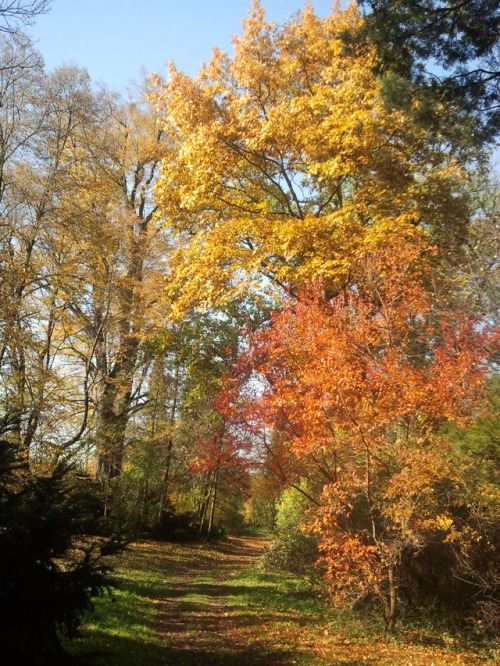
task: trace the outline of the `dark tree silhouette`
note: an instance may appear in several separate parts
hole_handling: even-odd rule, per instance
[[[383,69],[395,72],[434,93],[437,98],[451,100],[465,111],[473,114],[476,122],[476,135],[479,140],[492,141],[500,125],[500,0],[360,0],[360,4],[365,7],[368,34],[378,47]]]
[[[97,497],[95,483],[88,479],[79,477],[69,466],[61,464],[44,475],[33,474],[9,441],[9,419],[5,416],[0,422],[0,644],[4,663],[28,663],[33,665],[62,664],[67,662],[67,656],[61,646],[60,637],[76,635],[82,612],[92,608],[92,596],[110,585],[109,570],[103,563],[102,557],[124,548],[119,538],[88,537],[101,529],[102,506]]]

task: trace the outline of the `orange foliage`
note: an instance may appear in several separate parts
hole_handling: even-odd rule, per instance
[[[445,482],[452,489],[457,482],[457,473],[445,439],[439,436],[439,428],[446,422],[468,423],[484,392],[488,346],[495,339],[490,330],[469,318],[438,315],[431,305],[422,280],[431,259],[422,254],[418,245],[396,241],[373,257],[363,256],[355,268],[353,286],[326,303],[320,281],[300,294],[298,302],[287,301],[282,312],[274,314],[270,327],[251,336],[246,362],[262,378],[262,391],[247,404],[247,418],[264,424],[269,431],[278,431],[297,460],[321,460],[321,473],[329,479],[309,527],[321,537],[320,549],[333,595],[340,602],[346,603],[369,593],[381,599],[391,628],[396,618],[397,569],[404,549],[419,549],[431,533],[453,531],[453,520],[441,490]]]

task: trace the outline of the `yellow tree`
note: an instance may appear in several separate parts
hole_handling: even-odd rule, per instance
[[[46,76],[36,53],[27,45],[17,45],[2,37],[0,44],[0,62],[6,65],[0,84],[0,210],[2,218],[0,233],[0,413],[7,415],[12,430],[11,437],[28,460],[36,453],[46,462],[73,453],[83,445],[96,442],[100,470],[107,477],[120,473],[126,427],[131,413],[138,407],[144,358],[139,349],[142,342],[163,317],[159,315],[158,284],[168,250],[166,236],[152,220],[154,205],[150,192],[164,144],[154,111],[139,98],[126,104],[104,90],[96,94],[85,71],[65,66]]]
[[[158,296],[168,248],[168,235],[153,219],[155,204],[151,195],[151,189],[164,148],[163,133],[159,127],[154,109],[146,104],[140,96],[126,103],[108,96],[106,117],[101,129],[84,149],[83,160],[71,170],[71,177],[79,183],[76,200],[63,200],[61,209],[67,220],[77,220],[77,226],[67,226],[68,242],[75,248],[73,262],[81,283],[72,285],[72,301],[66,317],[67,325],[79,332],[74,351],[83,350],[85,355],[92,358],[95,414],[92,423],[93,439],[96,445],[98,474],[105,480],[120,475],[125,451],[125,435],[130,416],[139,409],[145,397],[144,384],[150,359],[141,351],[141,344],[166,320]]]
[[[452,249],[459,243],[469,212],[461,192],[465,176],[445,139],[416,126],[401,111],[388,109],[383,103],[380,84],[374,74],[376,55],[373,47],[348,39],[363,22],[355,6],[319,20],[310,5],[283,27],[267,21],[259,2],[254,2],[241,37],[234,38],[234,57],[216,51],[194,81],[171,66],[168,83],[158,86],[156,101],[164,115],[166,130],[175,140],[163,163],[155,191],[160,212],[179,235],[179,245],[172,261],[172,293],[176,294],[178,310],[228,301],[245,289],[271,284],[295,288],[321,274],[327,292],[336,292],[348,279],[351,263],[363,246],[378,248],[394,235],[410,238],[419,236]]]
[[[158,319],[158,289],[162,262],[161,255],[168,253],[168,242],[153,218],[156,207],[151,195],[152,184],[156,176],[160,158],[164,152],[163,133],[160,129],[153,109],[141,107],[141,100],[120,107],[114,119],[117,136],[118,153],[115,157],[114,172],[116,189],[113,208],[108,213],[108,218],[120,231],[119,249],[116,255],[114,290],[107,315],[107,325],[100,330],[108,332],[101,339],[96,360],[102,384],[96,429],[100,474],[108,478],[120,474],[123,460],[126,428],[135,401],[134,390],[138,388],[137,372],[141,367],[140,345],[163,319]]]
[[[0,59],[6,64],[0,87],[3,111],[0,115],[1,169],[0,300],[2,306],[0,318],[0,365],[1,371],[0,408],[12,425],[12,438],[26,459],[42,446],[47,450],[54,444],[61,450],[78,441],[86,428],[89,411],[89,360],[69,353],[73,332],[63,325],[65,313],[70,304],[68,284],[75,277],[70,256],[75,252],[66,242],[60,210],[61,198],[71,199],[75,194],[75,187],[69,195],[67,172],[77,158],[71,146],[80,145],[86,130],[90,135],[97,125],[98,104],[91,91],[87,74],[75,68],[61,68],[48,76],[44,74],[36,53],[27,45],[3,39],[0,45]]]

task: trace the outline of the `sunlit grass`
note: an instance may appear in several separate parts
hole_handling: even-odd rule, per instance
[[[96,611],[85,618],[82,638],[70,643],[70,652],[75,655],[86,655],[93,666],[126,666],[193,663],[193,648],[198,652],[194,662],[205,652],[220,657],[220,664],[300,664],[306,666],[325,666],[329,664],[388,666],[399,664],[415,666],[466,666],[477,664],[493,664],[500,656],[492,645],[475,645],[445,632],[441,626],[418,619],[401,625],[397,637],[384,637],[382,619],[376,610],[363,609],[340,612],[325,603],[309,580],[265,572],[257,568],[233,568],[230,561],[225,561],[209,546],[143,543],[133,545],[118,561],[115,577],[118,587],[95,600]],[[166,628],[159,625],[159,600],[173,592],[180,594],[175,609],[175,617],[181,619],[177,647],[172,647]],[[240,653],[247,661],[237,662]],[[205,568],[199,569],[201,559]]]
[[[157,613],[154,597],[165,589],[165,586],[175,581],[177,576],[174,568],[168,566],[168,560],[160,555],[161,547],[149,547],[145,544],[136,544],[117,560],[118,564],[112,578],[117,585],[94,600],[95,610],[84,618],[82,630],[82,637],[69,643],[68,650],[74,655],[90,656],[94,664],[110,666],[137,666],[137,664],[159,663],[165,652],[161,638],[155,630],[155,624]]]
[[[418,623],[402,625],[397,636],[385,636],[382,618],[376,609],[345,610],[341,612],[324,602],[310,581],[279,574],[268,573],[255,569],[247,569],[240,572],[228,581],[228,604],[234,617],[251,614],[257,619],[260,630],[259,640],[278,645],[290,655],[289,663],[297,663],[318,666],[329,664],[371,664],[390,665],[405,664],[423,666],[437,665],[448,666],[493,663],[500,655],[493,645],[478,646],[457,637],[452,637],[429,624]],[[232,587],[237,593],[231,594]]]

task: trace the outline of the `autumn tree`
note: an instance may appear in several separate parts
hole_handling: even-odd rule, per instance
[[[263,384],[260,397],[247,402],[248,419],[261,418],[261,427],[278,431],[295,458],[317,463],[318,473],[324,477],[322,497],[312,512],[310,529],[320,536],[320,552],[330,590],[338,603],[349,603],[369,595],[380,600],[388,631],[393,631],[397,619],[400,567],[404,555],[419,552],[433,535],[443,533],[454,539],[457,528],[451,499],[460,486],[460,470],[452,459],[448,442],[439,431],[446,422],[466,423],[474,414],[485,388],[487,329],[464,317],[445,319],[434,312],[421,280],[429,265],[419,247],[398,240],[372,257],[366,255],[356,264],[354,285],[325,303],[321,283],[300,294],[299,301],[286,303],[283,312],[273,316],[270,327],[252,336],[248,353],[251,365]]]
[[[226,418],[227,403],[230,399],[231,387],[227,385],[227,374],[238,351],[243,305],[237,302],[218,313],[194,314],[186,318],[183,324],[183,335],[173,339],[178,357],[183,360],[184,379],[180,396],[178,420],[176,425],[177,445],[182,451],[190,478],[184,481],[184,487],[189,488],[190,500],[187,504],[191,510],[196,512],[199,530],[211,534],[218,519],[229,518],[230,511],[221,510],[224,498],[231,495],[233,506],[239,505],[238,492],[247,485],[246,465],[241,455],[242,448]],[[177,491],[179,500],[182,494]]]
[[[233,504],[237,504],[236,496],[241,499],[248,484],[248,474],[249,462],[245,456],[251,448],[249,441],[238,436],[239,432],[236,422],[228,418],[228,412],[232,413],[232,406],[234,386],[227,384],[227,377],[222,377],[219,389],[211,401],[212,413],[209,412],[209,420],[202,435],[195,442],[195,455],[190,464],[191,471],[202,475],[203,483],[199,507],[200,532],[206,531],[210,536],[213,532],[218,503],[223,487],[233,495]]]
[[[466,178],[444,133],[432,134],[399,110],[389,110],[383,101],[380,81],[373,75],[377,60],[376,48],[361,40],[346,44],[345,33],[359,28],[364,22],[354,7],[319,20],[310,5],[283,27],[265,20],[263,8],[255,1],[240,37],[235,37],[233,58],[217,51],[195,80],[171,68],[168,82],[158,89],[157,102],[165,117],[164,126],[173,138],[172,148],[163,162],[155,193],[159,208],[178,237],[178,248],[172,258],[173,289],[179,311],[190,306],[226,302],[245,290],[271,289],[271,285],[297,288],[306,281],[322,277],[325,291],[332,294],[349,280],[350,267],[361,247],[379,248],[391,237],[426,236],[431,243],[445,244],[452,252],[460,243],[469,218],[468,205],[462,189]],[[442,127],[447,108],[442,106]]]
[[[234,303],[223,311],[191,314],[180,321],[164,320],[163,325],[142,341],[139,360],[143,359],[142,402],[134,404],[127,428],[123,470],[119,480],[120,510],[137,528],[164,537],[175,531],[178,535],[185,528],[187,535],[196,524],[203,532],[222,520],[227,526],[232,512],[236,520],[239,515],[238,489],[246,484],[246,473],[235,450],[231,456],[231,436],[217,408],[217,398],[224,386],[224,378],[236,356],[239,342],[242,314],[245,309],[241,303]]]
[[[60,451],[77,442],[85,429],[89,410],[89,359],[69,352],[75,342],[75,331],[66,326],[65,320],[70,298],[68,285],[73,253],[71,246],[65,243],[65,232],[58,206],[69,186],[67,174],[76,157],[71,147],[81,142],[85,127],[89,132],[99,116],[86,74],[73,68],[60,69],[49,76],[44,75],[36,55],[26,45],[4,40],[3,53],[8,62],[14,60],[20,51],[25,61],[34,63],[28,67],[8,69],[3,77],[1,130],[2,140],[2,218],[1,254],[2,344],[0,358],[2,369],[2,408],[16,424],[12,436],[26,457],[43,443],[48,454],[54,445]],[[82,378],[78,385],[70,378],[72,372]]]
[[[274,483],[274,478],[271,472],[264,468],[252,470],[249,479],[249,498],[245,505],[245,520],[248,525],[263,528],[271,532],[274,527],[277,510],[277,506],[280,500],[281,488]]]
[[[29,45],[2,38],[2,55],[5,63],[25,62],[25,67],[8,67],[1,77],[2,106],[0,111],[2,154],[0,169],[2,218],[0,295],[2,300],[1,332],[2,406],[18,424],[11,436],[27,457],[54,461],[60,456],[83,454],[90,460],[96,446],[98,473],[105,482],[121,472],[128,418],[145,400],[145,383],[151,358],[142,352],[141,344],[166,321],[160,287],[168,251],[168,233],[151,221],[155,207],[150,191],[163,148],[162,135],[153,108],[138,96],[127,103],[106,91],[95,91],[85,71],[66,66],[46,75],[37,54]]]
[[[92,238],[93,245],[89,260],[87,279],[92,286],[92,300],[79,310],[81,320],[96,338],[95,353],[96,378],[99,384],[95,429],[99,474],[104,479],[120,475],[124,456],[126,427],[130,416],[146,393],[140,375],[148,360],[141,351],[141,345],[163,322],[160,292],[164,258],[168,253],[168,243],[158,224],[152,221],[156,206],[150,193],[163,148],[163,135],[153,111],[139,99],[126,103],[110,103],[104,145],[109,147],[109,152],[101,152],[102,162],[92,165],[83,184],[82,195],[85,206],[83,213],[91,219],[101,216]],[[111,248],[102,244],[103,235],[108,238]]]

